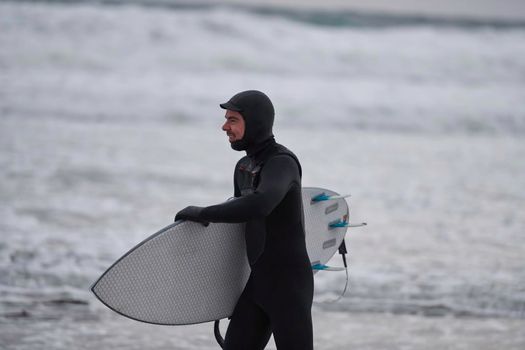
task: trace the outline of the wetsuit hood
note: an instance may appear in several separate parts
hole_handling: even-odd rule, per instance
[[[235,95],[227,102],[219,105],[222,109],[237,111],[243,116],[245,124],[245,132],[242,139],[231,143],[231,147],[235,150],[241,151],[244,150],[251,154],[255,150],[260,149],[262,145],[273,139],[273,134],[272,130],[273,126],[275,111],[272,103],[268,96],[261,92],[256,90],[247,90],[239,93]]]

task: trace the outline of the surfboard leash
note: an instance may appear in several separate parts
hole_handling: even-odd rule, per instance
[[[343,263],[346,276],[345,285],[342,292],[341,293],[337,298],[330,300],[320,301],[318,302],[314,301],[315,304],[328,304],[335,303],[342,299],[346,293],[348,286],[349,281],[348,266],[346,258],[346,254],[348,253],[345,242],[344,238],[338,249],[339,254],[342,256]],[[341,268],[329,268],[329,270],[327,266],[321,265],[325,267],[324,268],[320,268],[316,266],[315,268],[319,270],[337,271]]]
[[[224,339],[221,334],[220,332],[219,323],[220,325],[220,320],[216,320],[214,323],[214,332],[215,338],[221,349],[224,348]]]
[[[348,253],[346,246],[346,244],[344,238],[343,239],[338,249],[339,254],[342,256],[343,263],[345,270],[346,278],[345,285],[343,291],[339,297],[332,302],[336,302],[343,298],[347,290],[349,279],[347,262],[346,258],[346,254]]]

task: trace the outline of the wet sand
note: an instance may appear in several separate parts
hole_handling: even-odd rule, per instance
[[[329,312],[314,308],[315,348],[320,350],[353,349],[367,350],[426,349],[462,349],[491,350],[495,349],[520,350],[525,347],[525,319],[485,318],[427,317],[416,315],[399,315],[380,313],[357,313]],[[151,325],[130,320],[106,310],[101,309],[94,313],[85,313],[73,312],[55,320],[18,317],[2,318],[0,322],[0,348],[14,350],[36,349],[47,350],[76,349],[80,350],[111,349],[155,349],[159,350],[218,349],[213,334],[213,324],[209,323],[189,326],[163,326]],[[223,321],[220,325],[224,335],[227,321]],[[266,349],[276,349],[272,340]]]

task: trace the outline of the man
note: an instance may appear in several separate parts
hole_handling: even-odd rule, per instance
[[[248,258],[251,268],[251,274],[233,312],[225,338],[224,349],[231,350],[237,349],[246,350],[264,349],[272,333],[278,349],[294,349],[307,350],[313,348],[311,310],[313,294],[313,276],[306,248],[301,189],[301,167],[296,155],[275,141],[272,130],[274,118],[274,108],[269,98],[263,92],[251,90],[236,94],[227,102],[220,105],[225,111],[226,120],[221,129],[227,133],[232,149],[239,151],[246,151],[247,155],[239,160],[234,171],[234,199],[221,204],[205,207],[190,206],[179,212],[175,218],[207,223],[212,222],[246,223],[245,234]]]

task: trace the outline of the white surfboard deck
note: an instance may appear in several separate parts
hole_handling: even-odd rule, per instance
[[[104,272],[91,288],[99,300],[114,311],[132,319],[149,323],[165,325],[181,325],[207,322],[229,317],[249,277],[250,269],[247,259],[244,235],[244,224],[235,224],[213,223],[206,227],[198,223],[186,221],[177,221],[149,237],[129,251]],[[333,256],[344,238],[347,228],[330,228],[329,225],[340,220],[348,221],[348,207],[344,198],[313,202],[312,198],[323,193],[329,196],[339,195],[327,189],[306,187],[302,189],[305,220],[307,250],[312,265],[324,264]]]

